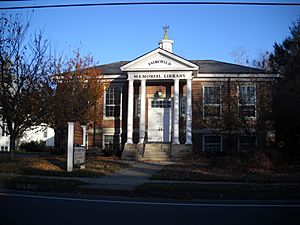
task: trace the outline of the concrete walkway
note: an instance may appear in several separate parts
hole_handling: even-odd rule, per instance
[[[122,170],[112,174],[104,177],[96,178],[89,180],[87,184],[81,187],[83,188],[94,189],[124,190],[134,190],[137,186],[149,181],[152,175],[159,171],[166,165],[170,164],[170,162],[139,162],[130,167]]]

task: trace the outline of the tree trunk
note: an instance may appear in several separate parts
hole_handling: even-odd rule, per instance
[[[15,159],[16,142],[16,138],[15,135],[10,135],[10,157],[13,162]]]

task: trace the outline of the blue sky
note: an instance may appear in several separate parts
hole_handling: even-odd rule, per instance
[[[131,60],[157,47],[159,41],[163,35],[162,27],[167,23],[170,27],[169,37],[175,41],[173,52],[187,59],[211,59],[229,62],[233,62],[231,52],[238,47],[246,48],[249,59],[257,58],[261,51],[272,50],[274,42],[281,42],[289,33],[289,28],[296,19],[300,17],[300,7],[234,6],[200,6],[164,5],[162,6],[120,6],[59,8],[49,9],[35,9],[32,15],[30,32],[40,28],[44,29],[44,36],[51,40],[52,45],[60,51],[64,51],[66,55],[70,55],[73,49],[79,47],[84,54],[90,52],[99,64],[103,64],[123,60]],[[50,4],[106,2],[124,2],[124,0],[115,1],[109,0],[101,1],[97,0],[83,1],[43,1],[12,2],[0,2],[0,6],[15,6],[35,4]],[[32,10],[7,10],[6,14],[21,12],[25,17],[31,14]],[[288,2],[299,2],[299,0],[291,0]],[[271,2],[281,2],[275,0]]]

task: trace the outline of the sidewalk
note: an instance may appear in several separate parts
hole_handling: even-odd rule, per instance
[[[170,162],[138,162],[131,167],[124,169],[120,171],[104,177],[91,179],[88,181],[86,185],[81,186],[82,188],[87,189],[98,189],[119,190],[135,190],[137,186],[138,186],[144,183],[149,182],[152,175],[160,170],[166,165],[170,164]]]

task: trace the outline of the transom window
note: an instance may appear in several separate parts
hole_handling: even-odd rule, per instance
[[[171,100],[167,99],[155,99],[151,101],[151,107],[154,108],[171,108]]]
[[[108,117],[120,117],[121,109],[121,97],[122,89],[121,87],[113,86],[111,87],[109,87],[105,95],[105,116]]]
[[[221,105],[220,86],[204,86],[203,89],[203,116],[206,117],[219,117],[221,112]]]
[[[253,85],[243,85],[239,86],[239,99],[238,97],[239,105],[239,110],[240,114],[246,117],[255,117],[256,115],[256,87]]]
[[[222,151],[222,136],[220,135],[204,135],[203,138],[203,151]]]

